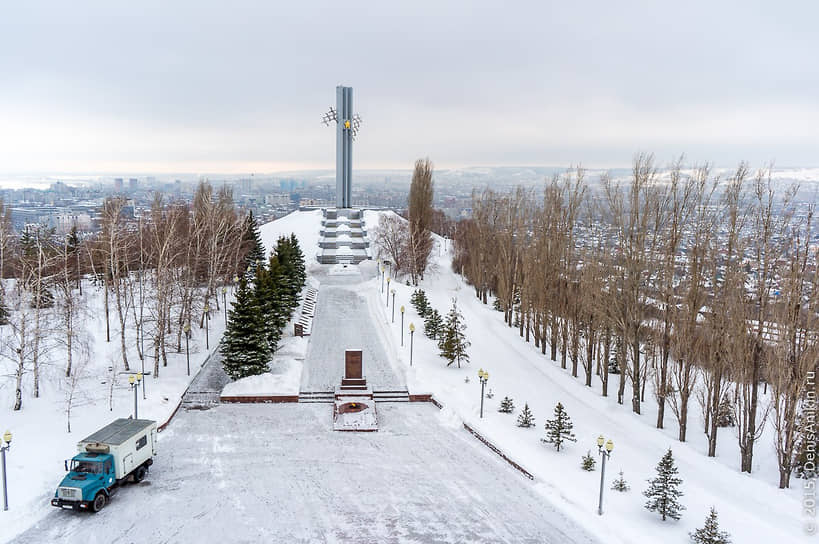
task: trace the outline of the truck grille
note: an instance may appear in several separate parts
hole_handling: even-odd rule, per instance
[[[58,487],[58,498],[68,500],[80,500],[81,498],[80,489],[72,487]]]

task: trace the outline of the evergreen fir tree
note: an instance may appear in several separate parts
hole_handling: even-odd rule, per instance
[[[466,339],[465,333],[466,325],[464,321],[463,316],[458,309],[456,299],[453,299],[452,306],[439,336],[438,346],[440,351],[440,356],[448,360],[447,367],[456,362],[459,369],[462,362],[469,363],[469,357],[466,350],[471,344]]]
[[[717,427],[734,427],[736,424],[734,417],[733,408],[729,394],[725,394],[722,398],[719,405],[717,421]]]
[[[254,275],[259,262],[265,261],[265,250],[262,243],[258,224],[251,210],[245,220],[244,230],[242,244],[247,250],[244,261],[244,268],[248,273],[247,280],[251,279]]]
[[[512,399],[507,396],[501,401],[498,411],[504,413],[512,413],[514,410],[514,404]]]
[[[576,438],[572,431],[573,427],[573,423],[560,402],[559,401],[554,410],[554,419],[547,420],[545,424],[546,434],[546,438],[541,439],[545,443],[549,443],[555,445],[557,451],[560,451],[562,444],[566,441],[576,442]]]
[[[612,490],[622,492],[626,492],[630,490],[630,487],[624,478],[623,472],[624,471],[620,470],[618,479],[613,481]]]
[[[720,530],[716,510],[712,507],[708,516],[705,521],[704,528],[699,528],[690,534],[691,540],[697,544],[731,544],[730,534]]]
[[[517,426],[527,428],[535,426],[535,419],[528,406],[528,403],[525,403],[524,409],[519,416],[517,422]]]
[[[263,373],[268,371],[268,362],[270,354],[263,313],[254,294],[249,288],[245,279],[241,278],[229,317],[220,351],[223,357],[223,366],[227,374],[234,380],[244,377]]]
[[[256,274],[254,280],[254,295],[264,319],[264,323],[265,337],[268,343],[268,348],[271,353],[274,353],[278,347],[278,342],[280,341],[283,327],[287,323],[282,323],[281,314],[282,310],[281,305],[281,299],[278,295],[278,289],[277,278],[266,268],[261,266],[256,268]]]
[[[6,307],[4,298],[5,294],[0,289],[0,325],[5,325],[9,323],[9,312],[7,307]]]
[[[649,480],[649,488],[642,493],[649,499],[644,506],[649,510],[658,512],[664,521],[669,517],[675,520],[681,519],[681,512],[686,508],[677,501],[684,493],[678,489],[683,480],[676,476],[678,472],[673,459],[672,451],[670,447],[656,467],[657,477]]]
[[[596,464],[596,459],[591,455],[590,450],[587,450],[587,454],[582,457],[581,464],[581,468],[586,471],[594,471]]]
[[[411,297],[411,303],[416,310],[420,317],[426,318],[430,309],[428,298],[423,290],[419,288],[414,291]]]
[[[435,309],[429,309],[426,314],[426,318],[424,322],[424,334],[431,339],[436,339],[441,333],[443,326],[443,319],[439,312]]]

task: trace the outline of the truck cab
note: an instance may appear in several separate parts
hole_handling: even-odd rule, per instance
[[[113,487],[116,483],[114,460],[113,456],[107,453],[84,452],[65,462],[68,473],[59,485],[52,503],[56,506],[70,506],[75,509],[80,509],[96,511],[102,508],[110,495]],[[98,495],[103,498],[97,499]]]

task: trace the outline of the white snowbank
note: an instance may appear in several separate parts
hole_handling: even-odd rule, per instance
[[[276,358],[275,364],[270,372],[240,379],[227,385],[222,392],[222,396],[258,396],[281,395],[298,395],[302,368],[302,362],[292,357]]]

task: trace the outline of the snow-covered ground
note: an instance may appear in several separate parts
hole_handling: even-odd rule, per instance
[[[451,271],[450,246],[439,238],[433,253],[432,269],[421,284],[432,304],[444,316],[455,297],[466,320],[471,362],[460,369],[446,366],[434,342],[423,335],[423,322],[409,302],[413,288],[394,280],[397,306],[406,306],[405,330],[412,321],[415,325],[413,367],[409,367],[408,329],[404,331],[404,348],[400,347],[400,328],[383,304],[371,304],[381,315],[375,321],[391,338],[387,348],[387,355],[403,362],[410,393],[430,392],[459,418],[471,424],[534,474],[544,498],[559,506],[565,513],[607,542],[639,543],[650,542],[687,542],[687,532],[700,527],[712,504],[718,510],[721,526],[732,534],[736,543],[777,542],[809,542],[802,510],[803,480],[792,479],[792,490],[777,490],[776,467],[770,431],[758,443],[753,475],[739,472],[739,453],[733,429],[720,430],[717,459],[707,457],[699,407],[692,398],[688,443],[680,443],[676,438],[678,431],[673,414],[667,409],[665,430],[655,430],[656,403],[649,392],[641,415],[632,414],[630,407],[617,405],[615,397],[601,398],[599,381],[589,388],[546,356],[503,323],[502,314],[477,300],[473,289]],[[680,521],[662,522],[658,515],[646,511],[642,492],[647,486],[646,479],[655,476],[655,465],[670,446],[684,481],[682,503],[688,507]],[[561,401],[573,421],[577,441],[559,452],[541,442],[544,420],[552,418],[556,403]],[[600,470],[591,473],[580,469],[581,458],[589,449],[596,458],[596,437],[601,434],[614,440],[615,449],[607,465],[604,516],[597,516]],[[479,367],[491,373],[487,388],[493,390],[494,398],[485,400],[484,419],[479,418],[480,400]],[[535,428],[518,428],[515,424],[519,411],[527,401],[536,419]],[[365,297],[381,300],[380,277],[373,271]],[[621,494],[609,488],[621,469],[632,490]],[[496,411],[504,395],[513,398],[516,410],[512,415]],[[378,224],[377,212],[365,213],[368,224]]]
[[[89,311],[82,321],[82,334],[88,335],[90,356],[79,371],[81,376],[71,414],[71,433],[67,433],[66,414],[68,385],[64,377],[64,358],[59,347],[50,351],[42,367],[40,398],[33,398],[31,390],[31,375],[26,375],[22,411],[12,411],[14,389],[7,360],[0,362],[0,371],[4,377],[0,384],[0,433],[8,429],[14,434],[11,449],[6,453],[8,484],[9,511],[0,511],[0,542],[6,541],[54,509],[49,502],[64,474],[63,460],[72,457],[80,440],[119,417],[128,417],[133,414],[134,395],[129,386],[120,355],[119,326],[113,304],[110,318],[111,342],[106,342],[102,291],[86,282],[83,288]],[[185,345],[183,339],[181,352],[169,348],[167,367],[161,367],[160,378],[147,376],[145,380],[145,399],[141,386],[138,392],[139,417],[164,423],[178,406],[182,394],[208,355],[205,346],[205,330],[194,325],[190,342],[191,377],[187,375]],[[223,311],[212,312],[209,324],[210,348],[214,350],[224,329]],[[141,370],[132,328],[126,327],[128,356],[133,371]],[[114,368],[113,406],[109,408],[109,393],[112,376],[110,367]],[[153,370],[153,359],[145,359],[145,371]]]
[[[423,323],[409,303],[412,288],[394,280],[396,306],[406,306],[403,347],[398,310],[393,324],[374,261],[359,264],[360,277],[314,262],[321,212],[297,212],[261,228],[263,241],[270,249],[280,235],[298,235],[313,285],[321,285],[314,326],[301,376],[309,385],[335,385],[340,378],[344,348],[365,347],[364,374],[383,372],[412,393],[433,393],[445,408],[439,412],[430,406],[378,404],[380,431],[362,434],[332,433],[332,405],[222,406],[210,411],[181,413],[160,437],[160,456],[146,484],[126,487],[102,513],[91,517],[56,511],[47,503],[62,472],[60,460],[70,455],[83,430],[66,436],[56,396],[47,402],[26,400],[32,417],[11,430],[23,429],[9,452],[12,506],[24,509],[0,514],[4,540],[46,514],[48,518],[21,537],[21,542],[81,541],[259,541],[282,537],[282,541],[555,542],[587,541],[578,531],[611,543],[688,542],[687,533],[701,524],[711,504],[718,509],[721,524],[737,543],[810,541],[803,531],[801,480],[793,480],[793,490],[778,490],[770,433],[759,442],[753,475],[739,473],[736,440],[732,429],[721,430],[717,459],[706,458],[698,407],[693,401],[688,443],[679,444],[673,414],[667,413],[665,430],[654,429],[656,404],[648,393],[641,417],[599,393],[599,383],[589,389],[503,324],[502,315],[476,299],[472,288],[451,272],[449,248],[438,241],[432,267],[422,284],[435,308],[445,315],[455,296],[466,320],[472,362],[463,368],[447,368],[433,341],[423,336]],[[643,508],[646,479],[654,475],[654,466],[668,447],[672,448],[683,479],[683,520],[664,522]],[[551,417],[556,402],[562,402],[573,421],[578,441],[559,453],[541,443],[544,420]],[[598,433],[614,440],[616,446],[607,467],[604,516],[596,515],[600,473],[580,470],[580,456],[595,449]],[[149,385],[149,397],[166,391],[165,402],[148,403],[142,416],[174,404],[187,382],[177,354],[159,384],[180,382],[176,393]],[[536,476],[531,484],[461,429],[465,420]],[[91,432],[114,417],[129,414],[129,391],[117,388],[114,414],[100,409],[99,399],[84,422]],[[484,418],[479,418],[480,388],[476,374],[479,367],[489,370],[494,399],[486,399]],[[513,423],[525,401],[533,411],[538,426],[522,430]],[[608,489],[621,468],[633,490],[622,495]],[[511,415],[496,412],[501,398],[513,397],[517,411]],[[415,322],[413,367],[409,366],[408,325]],[[246,394],[271,385],[264,376],[261,384],[242,386]],[[273,370],[294,378],[294,368],[284,364]],[[366,212],[367,225],[378,224],[378,213]]]
[[[158,459],[143,484],[125,486],[99,514],[81,514],[53,509],[47,517],[15,540],[20,543],[69,542],[99,543],[108,542],[152,543],[161,542],[404,543],[587,543],[596,542],[540,496],[533,484],[473,439],[456,421],[454,425],[429,404],[379,404],[379,431],[375,433],[345,433],[332,431],[332,404],[223,405],[208,411],[182,412],[160,437]]]

